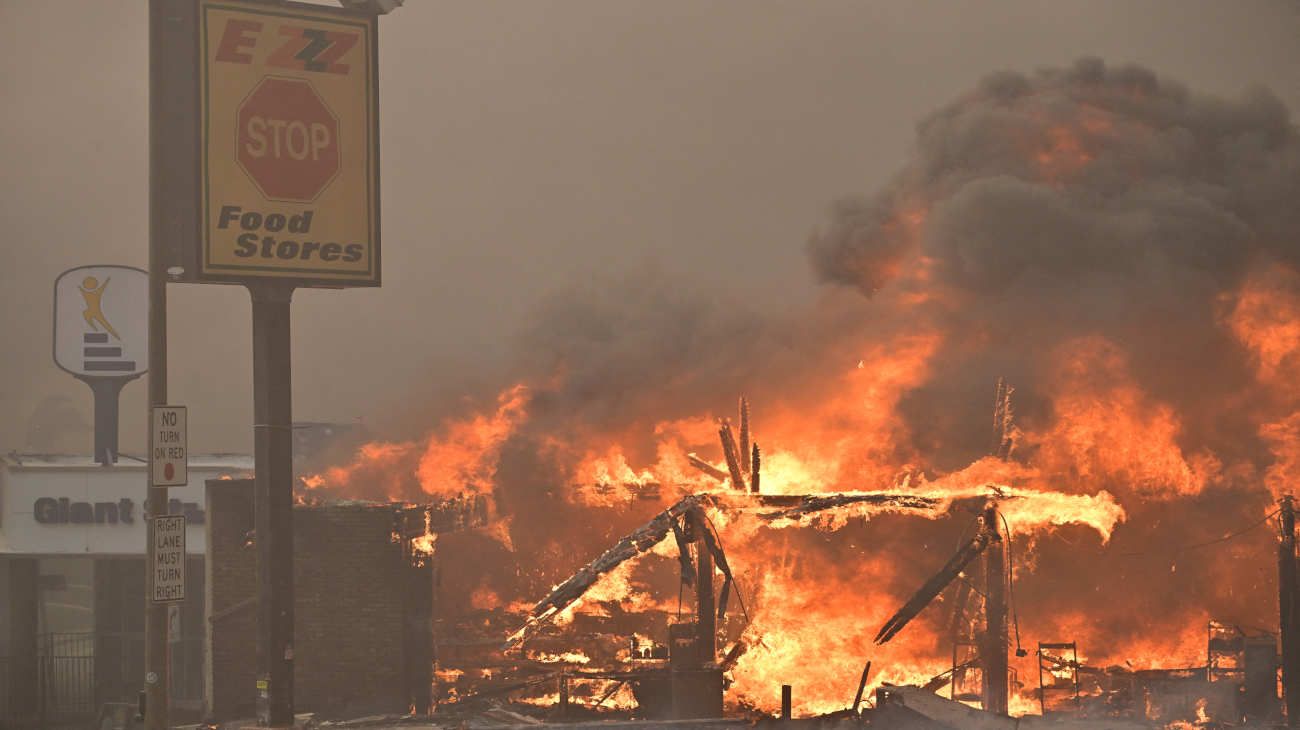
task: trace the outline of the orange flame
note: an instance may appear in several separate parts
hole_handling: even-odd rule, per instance
[[[1044,434],[1030,435],[1028,440],[1039,447],[1038,462],[1045,472],[1062,475],[1072,484],[1121,484],[1139,494],[1165,498],[1196,494],[1219,472],[1219,463],[1209,454],[1186,455],[1178,443],[1181,427],[1180,418],[1170,406],[1150,400],[1130,378],[1123,353],[1111,343],[1098,337],[1069,342],[1058,354],[1058,394],[1052,402],[1056,420]]]
[[[392,501],[431,497],[448,498],[465,493],[483,493],[491,490],[491,481],[497,455],[503,443],[526,418],[530,392],[526,386],[517,384],[500,392],[494,411],[451,420],[423,441],[389,442],[375,441],[361,446],[350,464],[331,467],[320,473],[306,476],[301,481],[308,489],[323,490]]]

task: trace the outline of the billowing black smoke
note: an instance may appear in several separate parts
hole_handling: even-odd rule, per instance
[[[809,246],[814,268],[822,280],[853,285],[870,294],[890,283],[903,261],[918,254],[935,258],[942,284],[974,298],[1007,297],[1048,288],[1074,296],[1098,287],[1139,300],[1186,300],[1185,285],[1220,288],[1230,284],[1255,257],[1267,254],[1300,264],[1300,205],[1300,142],[1284,105],[1266,90],[1254,90],[1236,102],[1199,96],[1140,67],[1109,68],[1097,59],[1084,59],[1068,70],[1046,70],[1032,76],[1006,72],[987,77],[974,92],[921,121],[913,158],[889,189],[871,198],[844,202],[836,208],[830,228]],[[929,206],[924,235],[908,241],[892,223],[911,204]]]
[[[1024,414],[1033,415],[1044,357],[1070,339],[1098,334],[1123,347],[1141,384],[1159,399],[1185,407],[1189,438],[1209,439],[1236,415],[1223,411],[1229,397],[1249,376],[1248,355],[1221,325],[1221,299],[1237,291],[1248,272],[1276,264],[1300,264],[1300,139],[1285,107],[1267,90],[1253,90],[1234,101],[1202,96],[1137,66],[1108,67],[1098,59],[1084,59],[1067,69],[991,74],[974,91],[920,122],[913,157],[885,191],[836,204],[829,224],[808,245],[813,268],[822,281],[855,287],[884,301],[917,284],[907,277],[924,265],[928,306],[909,308],[905,316],[935,320],[952,336],[938,361],[948,366],[908,404],[921,423],[927,410],[971,401],[957,395],[1002,374],[1019,384]],[[946,443],[963,442],[955,432]]]

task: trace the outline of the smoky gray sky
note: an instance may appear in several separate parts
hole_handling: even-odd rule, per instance
[[[602,279],[617,280],[651,270],[693,292],[705,288],[761,311],[803,307],[817,292],[803,246],[836,198],[874,191],[906,160],[916,122],[996,70],[1063,66],[1090,54],[1113,64],[1138,63],[1203,93],[1235,97],[1253,85],[1266,85],[1295,112],[1300,109],[1300,2],[1128,2],[853,2],[830,0],[412,0],[380,23],[384,287],[376,290],[300,291],[294,303],[295,419],[408,423],[417,404],[452,399],[472,380],[501,369],[530,313],[551,293]],[[65,268],[92,263],[145,264],[147,223],[147,31],[144,0],[0,0],[0,302],[4,354],[0,362],[0,449],[90,449],[91,395],[50,361],[50,302],[53,279]],[[193,451],[251,449],[250,306],[241,287],[171,286],[171,401],[189,405]],[[129,384],[123,398],[123,450],[139,450],[144,438],[144,384]]]

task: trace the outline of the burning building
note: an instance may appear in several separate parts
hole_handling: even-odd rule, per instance
[[[1042,713],[1063,696],[1078,710],[1192,723],[1222,710],[1216,691],[1159,671],[1190,670],[1196,682],[1216,684],[1214,647],[1231,649],[1242,675],[1268,674],[1258,648],[1278,627],[1275,540],[1266,527],[1300,466],[1300,247],[1300,137],[1283,104],[1263,90],[1232,100],[1202,96],[1144,69],[1085,59],[1066,69],[996,74],[920,123],[911,160],[880,193],[839,202],[806,247],[823,294],[808,307],[772,317],[643,276],[549,302],[531,324],[512,383],[463,404],[416,438],[372,442],[303,482],[314,494],[413,501],[467,494],[491,499],[490,525],[440,538],[432,560],[438,581],[434,623],[440,709],[490,695],[581,711],[642,706],[658,690],[633,681],[637,668],[672,667],[675,649],[717,642],[720,690],[727,713],[776,714],[789,684],[792,714],[841,711],[859,694],[907,699],[900,685],[928,686],[1011,715]],[[582,595],[536,603],[658,515],[671,517],[617,566],[585,576]],[[714,536],[729,572],[706,575],[727,585],[712,607],[692,598],[706,561],[722,566],[705,536]],[[989,686],[988,665],[970,663],[992,639],[1008,647],[1005,691]],[[910,614],[886,644],[874,640],[902,606]],[[1204,690],[1183,709],[1161,709],[1162,698]],[[730,423],[736,392],[763,394]],[[511,633],[536,623],[547,617],[520,645],[501,650]],[[997,387],[991,439],[987,392],[1003,377],[1018,388]],[[800,510],[844,495],[891,496]],[[1206,635],[1212,620],[1234,628],[1232,637]]]

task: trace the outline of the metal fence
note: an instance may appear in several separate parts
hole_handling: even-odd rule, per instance
[[[11,696],[15,686],[15,672],[31,671],[32,667],[20,667],[9,657],[0,657],[0,716],[5,727],[18,727],[26,725],[44,726],[93,716],[96,711],[95,684],[95,638],[93,633],[45,633],[37,636],[34,684],[25,684],[36,689],[36,697],[21,697]]]
[[[38,691],[43,716],[58,718],[92,715],[96,712],[95,699],[95,635],[91,633],[62,634],[58,633],[47,633],[38,637]]]
[[[0,729],[66,724],[93,718],[104,702],[133,702],[143,673],[143,633],[99,633],[48,633],[37,635],[35,665],[29,656],[25,659],[0,655]],[[203,685],[201,673],[202,637],[185,637],[171,643],[173,702],[196,710],[202,705]],[[27,672],[26,676],[14,677],[15,672]]]

